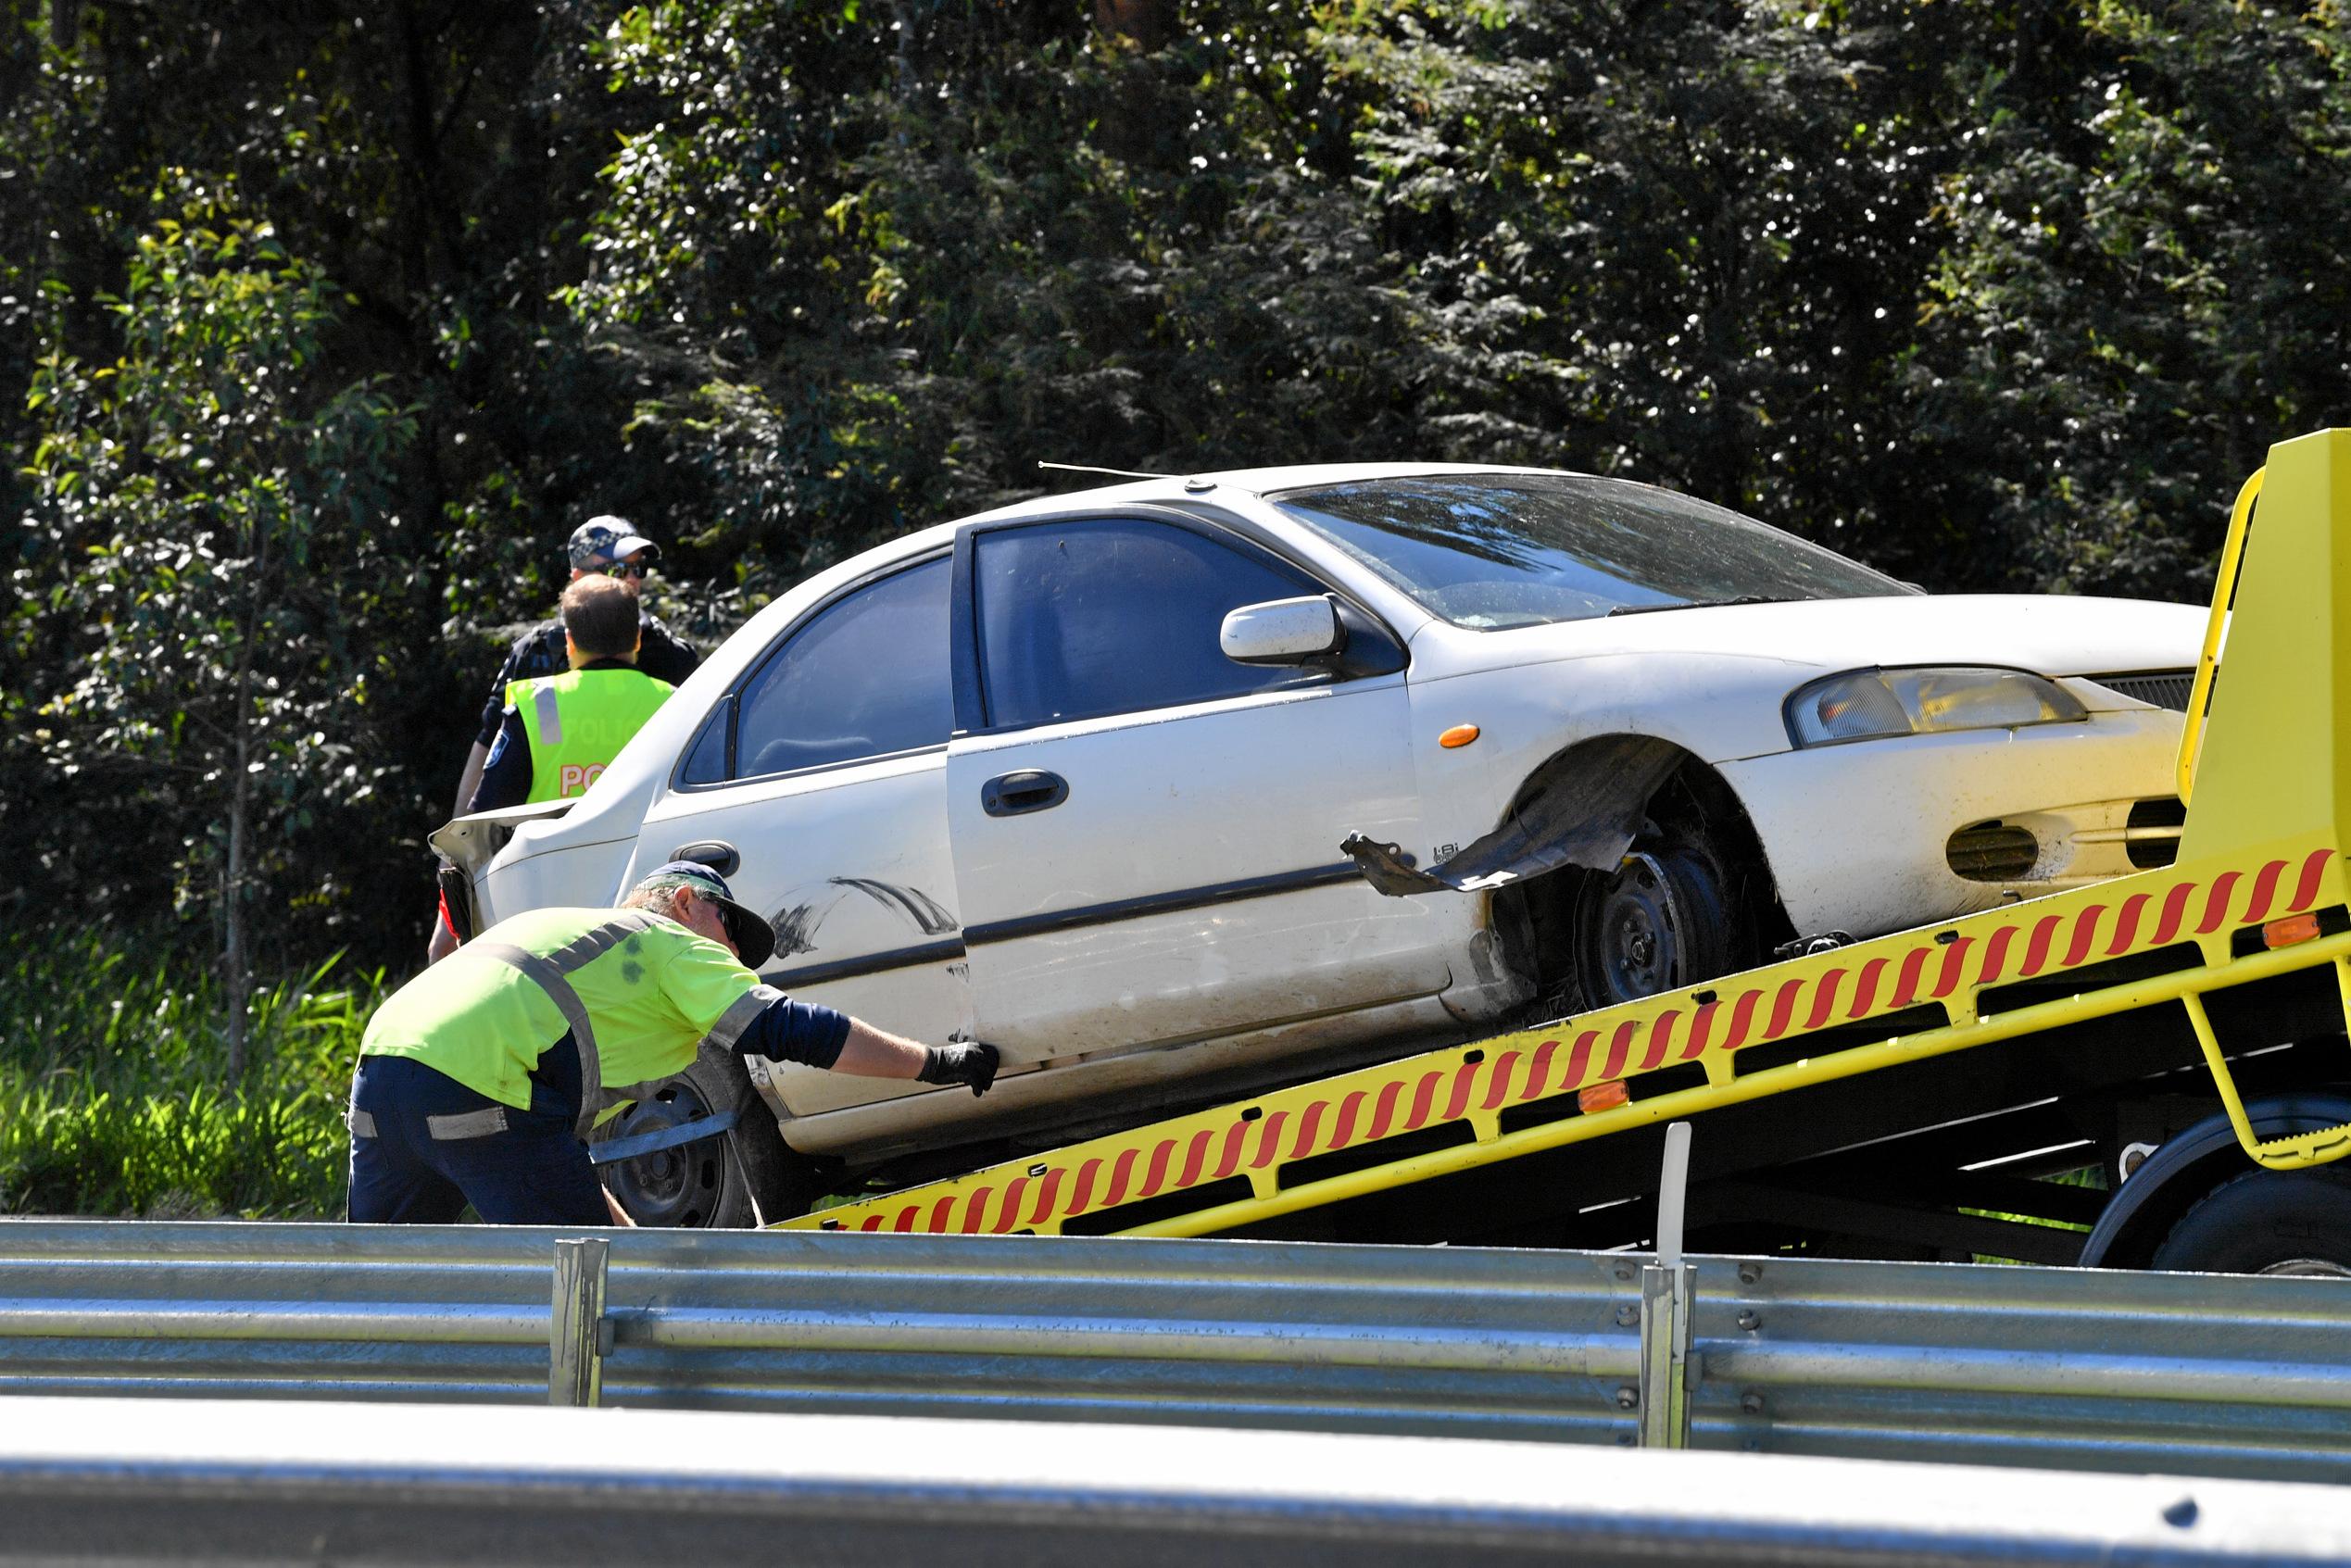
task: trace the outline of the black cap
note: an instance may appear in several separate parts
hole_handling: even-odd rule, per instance
[[[677,860],[663,864],[641,880],[633,891],[639,893],[666,888],[689,888],[717,906],[743,964],[755,970],[774,952],[774,935],[770,922],[733,898],[725,880],[714,869],[696,861]]]

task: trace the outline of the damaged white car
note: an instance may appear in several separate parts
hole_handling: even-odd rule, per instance
[[[662,860],[709,859],[778,929],[769,982],[918,1038],[983,1037],[1005,1054],[989,1097],[773,1066],[732,1082],[714,1060],[618,1121],[614,1187],[648,1222],[730,1224],[797,1210],[831,1183],[911,1177],[1544,1014],[1576,1011],[1755,965],[1791,939],[1883,932],[2169,860],[2179,829],[2173,763],[2204,613],[2199,608],[2084,598],[1930,596],[1735,512],[1646,485],[1550,470],[1348,464],[1156,480],[1037,500],[910,535],[823,572],[762,610],[706,662],[581,800],[463,819],[435,837],[466,869],[473,928],[533,906],[606,903]]]

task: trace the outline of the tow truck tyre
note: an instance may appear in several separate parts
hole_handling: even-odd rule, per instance
[[[2320,1275],[2351,1279],[2351,1177],[2337,1164],[2294,1172],[2248,1171],[2223,1183],[2187,1210],[2152,1256],[2155,1269],[2201,1272]]]
[[[1704,843],[1674,834],[1637,845],[1614,872],[1587,876],[1575,899],[1573,918],[1574,972],[1586,1007],[1597,1008],[1651,996],[1719,975],[1732,969],[1731,918],[1723,878]]]
[[[685,1228],[742,1228],[802,1213],[820,1193],[813,1169],[784,1143],[775,1121],[737,1057],[705,1045],[694,1065],[599,1128],[595,1142],[656,1132],[732,1110],[735,1124],[726,1132],[600,1167],[603,1182],[638,1225]]]

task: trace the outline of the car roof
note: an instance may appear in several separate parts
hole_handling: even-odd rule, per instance
[[[1030,498],[966,517],[960,521],[997,521],[1066,509],[1070,507],[1193,499],[1214,495],[1218,491],[1237,491],[1257,497],[1286,491],[1383,479],[1453,474],[1566,473],[1570,470],[1515,465],[1394,461],[1376,462],[1356,461],[1288,465],[1137,478],[1125,483],[1060,492]]]
[[[1640,488],[1661,488],[1648,482],[1540,466],[1391,460],[1296,464],[1130,478],[1126,483],[1053,492],[934,522],[876,544],[798,585],[820,582],[828,584],[869,568],[875,560],[915,556],[944,546],[962,527],[1136,504],[1166,504],[1239,496],[1256,500],[1288,492],[1377,480],[1452,475],[1555,475],[1591,479]],[[1115,475],[1119,470],[1070,468],[1053,471]]]
[[[774,607],[788,601],[802,607],[808,599],[828,596],[840,584],[886,561],[911,558],[942,547],[964,526],[1124,505],[1194,501],[1238,495],[1254,498],[1287,491],[1380,479],[1454,474],[1565,474],[1570,470],[1525,466],[1419,461],[1357,461],[1287,465],[1136,478],[1123,483],[1057,492],[928,524],[874,545],[794,584],[745,621],[773,621]]]

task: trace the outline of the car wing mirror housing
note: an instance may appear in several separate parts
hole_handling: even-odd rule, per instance
[[[1300,665],[1341,652],[1347,638],[1334,602],[1325,596],[1310,596],[1242,606],[1226,614],[1220,628],[1220,648],[1228,659],[1250,665]]]
[[[1263,602],[1236,608],[1226,615],[1220,629],[1220,647],[1226,656],[1239,663],[1266,666],[1292,666],[1328,671],[1340,679],[1391,672],[1405,667],[1403,649],[1374,619],[1331,594]]]

